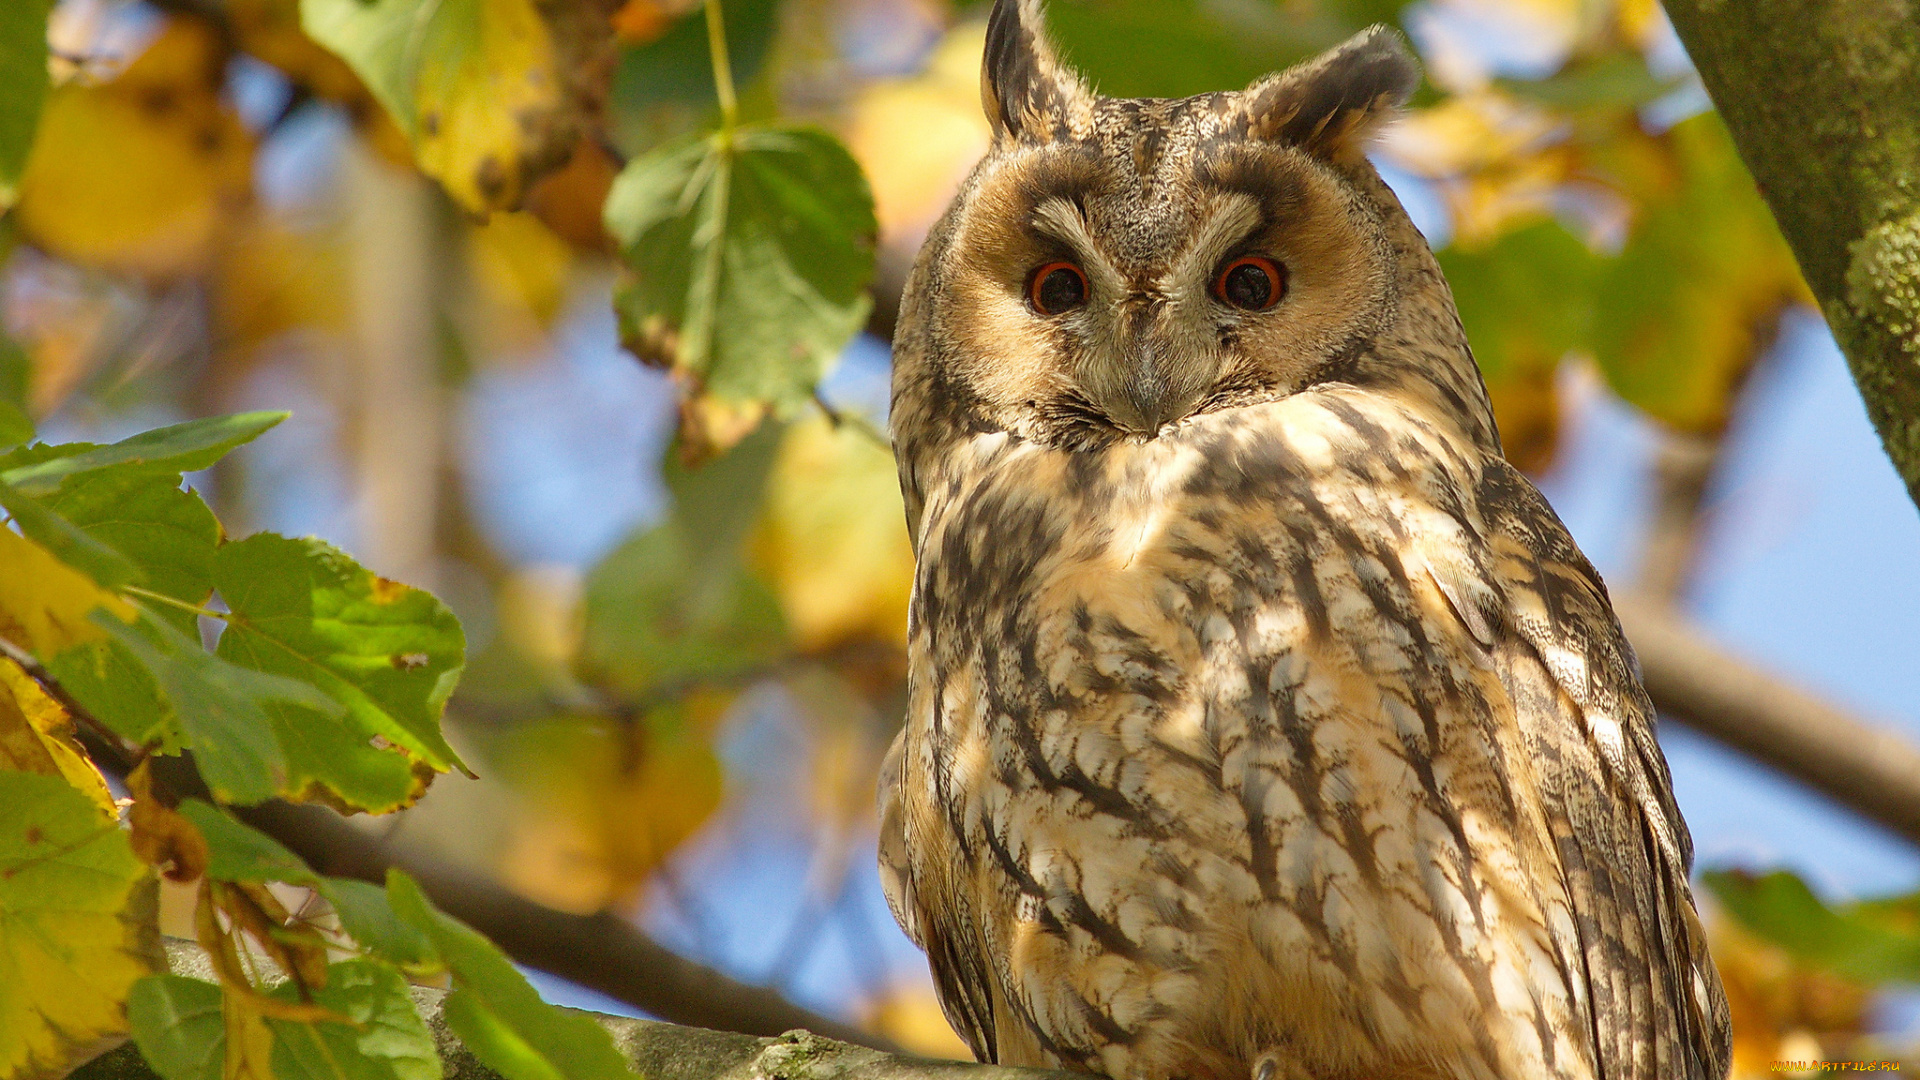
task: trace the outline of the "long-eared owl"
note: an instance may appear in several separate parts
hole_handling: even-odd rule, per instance
[[[1503,459],[1489,403],[1446,284],[1424,240],[1364,155],[1368,138],[1416,86],[1418,70],[1394,33],[1378,28],[1251,88],[1179,100],[1099,98],[1060,65],[1042,32],[1038,0],[997,0],[988,27],[982,89],[993,144],[925,245],[909,281],[896,340],[892,427],[917,567],[911,611],[909,715],[881,776],[881,871],[896,918],[927,953],[946,1014],[980,1059],[1135,1077],[1246,1080],[1719,1080],[1729,1067],[1728,1013],[1689,890],[1690,839],[1674,804],[1649,702],[1601,581],[1535,487]]]

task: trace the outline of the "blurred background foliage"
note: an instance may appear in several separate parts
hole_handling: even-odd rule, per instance
[[[106,439],[177,418],[272,405],[297,414],[244,461],[192,479],[236,532],[267,526],[337,538],[381,573],[437,590],[462,616],[474,654],[447,725],[481,779],[444,778],[418,807],[379,827],[462,858],[538,901],[571,911],[624,910],[697,955],[749,938],[742,975],[793,990],[812,958],[836,950],[848,977],[810,996],[923,1051],[958,1052],[872,885],[872,779],[903,702],[905,609],[912,567],[885,429],[886,339],[901,282],[921,239],[987,141],[976,75],[986,5],[935,0],[730,0],[716,13],[690,0],[57,0],[9,0],[0,13],[0,67],[49,66],[52,86],[10,77],[0,104],[1,436]],[[1405,27],[1427,64],[1428,83],[1374,154],[1440,252],[1516,462],[1538,472],[1555,463],[1567,388],[1589,372],[1675,437],[1714,444],[1788,307],[1809,301],[1794,265],[1654,0],[1054,0],[1048,14],[1064,52],[1106,93],[1172,96],[1244,84],[1380,21]],[[1739,1069],[1758,1074],[1774,1059],[1884,1055],[1867,1030],[1877,987],[1920,979],[1920,906],[1912,898],[1831,907],[1788,875],[1709,875],[1720,961],[1737,1014]],[[791,885],[778,928],[744,883],[746,865],[775,866]],[[167,894],[169,926],[189,925],[191,895]],[[714,49],[709,14],[724,14],[725,49]]]

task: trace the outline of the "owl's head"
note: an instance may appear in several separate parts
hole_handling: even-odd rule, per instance
[[[896,350],[896,424],[994,430],[1073,449],[1153,438],[1194,414],[1279,398],[1338,375],[1342,364],[1400,321],[1408,280],[1440,281],[1423,242],[1363,154],[1369,137],[1409,97],[1419,70],[1394,32],[1376,26],[1306,64],[1241,89],[1180,100],[1099,98],[1057,61],[1040,21],[1040,0],[997,0],[987,29],[982,100],[993,130],[992,147],[926,243],[903,300]]]

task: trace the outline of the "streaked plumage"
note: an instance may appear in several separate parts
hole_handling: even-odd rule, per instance
[[[917,558],[908,721],[882,776],[882,872],[896,916],[928,954],[948,1017],[981,1059],[1135,1076],[1291,1080],[1719,1080],[1728,1066],[1726,1009],[1688,890],[1689,844],[1654,736],[1652,712],[1600,580],[1534,487],[1502,459],[1487,399],[1432,254],[1360,151],[1369,128],[1402,100],[1417,76],[1396,39],[1379,30],[1247,91],[1172,102],[1096,99],[1051,60],[1033,1],[999,0],[988,33],[985,98],[996,142],[924,249],[907,291],[896,348],[894,436]],[[1208,284],[1222,264],[1254,252],[1285,265],[1286,295],[1268,311],[1232,310]],[[1085,268],[1088,303],[1060,316],[1035,311],[1029,276],[1052,259]]]

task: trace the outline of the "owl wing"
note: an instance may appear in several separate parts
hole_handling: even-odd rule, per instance
[[[927,953],[941,1007],[951,1026],[959,1033],[980,1062],[996,1061],[990,973],[979,959],[985,954],[979,949],[961,949],[945,934],[939,921],[924,918],[909,860],[904,805],[900,796],[906,752],[906,731],[898,733],[883,761],[878,785],[879,871],[883,891],[894,916],[911,940]]]
[[[1688,885],[1691,841],[1671,795],[1667,766],[1657,743],[1653,705],[1634,673],[1635,662],[1601,581],[1542,495],[1506,461],[1490,457],[1477,490],[1491,557],[1477,588],[1435,575],[1475,637],[1491,638],[1491,648],[1527,731],[1572,913],[1575,940],[1560,943],[1585,970],[1597,1065],[1607,1080],[1722,1080],[1730,1065],[1730,1020],[1721,985],[1711,963]]]

